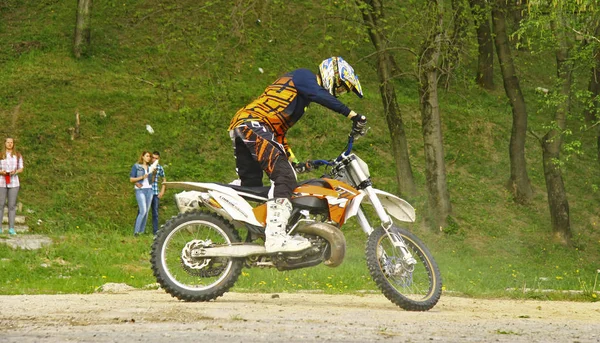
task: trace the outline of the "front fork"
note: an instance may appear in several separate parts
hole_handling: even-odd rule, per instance
[[[394,246],[401,252],[403,261],[410,265],[416,264],[416,261],[406,246],[401,236],[397,234],[393,234],[391,230],[393,226],[393,221],[386,211],[373,189],[370,186],[364,189],[374,208],[377,215],[380,219],[382,228],[385,230],[386,234]],[[373,232],[373,227],[364,213],[362,204],[357,213],[357,219],[361,227],[366,234],[369,235]]]

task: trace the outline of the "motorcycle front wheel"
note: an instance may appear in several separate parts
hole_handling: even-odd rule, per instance
[[[243,265],[243,260],[224,257],[216,257],[206,258],[198,257],[194,252],[202,248],[224,245],[240,242],[240,238],[237,232],[229,222],[213,213],[194,211],[180,214],[172,218],[162,227],[154,241],[151,253],[151,262],[153,273],[161,287],[167,292],[178,299],[191,302],[212,300],[222,295],[232,287],[241,273]]]
[[[391,302],[408,311],[426,311],[434,307],[440,298],[442,290],[442,282],[439,268],[426,246],[413,234],[406,230],[393,226],[390,230],[390,234],[402,239],[406,247],[417,263],[408,263],[404,258],[404,254],[394,244],[384,229],[380,227],[374,230],[369,236],[366,249],[366,257],[369,271],[373,279],[382,292]]]

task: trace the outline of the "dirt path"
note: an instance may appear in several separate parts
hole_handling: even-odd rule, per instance
[[[298,294],[260,294],[228,293],[214,302],[202,303],[181,303],[160,290],[136,291],[119,294],[0,296],[0,342],[165,342],[169,341],[250,342],[358,342],[379,341],[404,342],[600,342],[600,305],[596,303],[553,302],[500,300],[481,300],[444,296],[433,310],[423,313],[407,312],[399,309],[381,295],[352,296],[348,295]]]

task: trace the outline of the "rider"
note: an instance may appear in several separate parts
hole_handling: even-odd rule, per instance
[[[267,173],[274,186],[273,198],[267,202],[267,224],[265,230],[265,246],[268,253],[301,251],[310,247],[310,242],[302,236],[289,236],[285,230],[292,208],[290,200],[293,191],[297,186],[296,176],[291,163],[298,162],[288,144],[285,134],[303,115],[306,108],[311,102],[315,102],[347,117],[356,123],[366,124],[366,117],[358,114],[339,101],[336,97],[351,90],[362,99],[363,95],[360,83],[351,66],[340,57],[331,57],[323,61],[319,66],[319,73],[316,75],[307,69],[299,69],[289,72],[268,86],[261,96],[237,112],[229,125],[236,161],[236,167],[242,186],[258,187],[262,186],[263,171]]]

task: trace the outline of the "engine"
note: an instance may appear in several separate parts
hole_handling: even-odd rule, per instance
[[[346,244],[344,234],[335,226],[321,222],[314,222],[310,224],[299,226],[295,233],[301,233],[312,242],[312,247],[307,250],[295,253],[282,254],[273,256],[271,260],[274,266],[279,270],[289,270],[303,268],[317,265],[323,262],[326,266],[333,267],[337,267],[342,263],[345,256]]]

